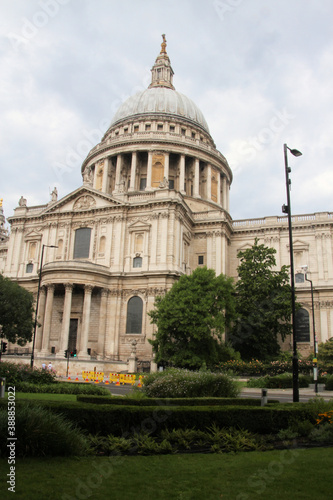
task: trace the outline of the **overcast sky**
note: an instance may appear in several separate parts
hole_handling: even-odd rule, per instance
[[[83,184],[79,168],[89,150],[101,139],[118,107],[126,98],[149,85],[151,68],[160,50],[161,34],[166,34],[168,52],[174,72],[174,84],[177,90],[191,98],[203,112],[217,147],[227,158],[234,176],[230,194],[232,219],[257,218],[281,214],[281,205],[286,202],[286,191],[283,144],[299,149],[304,155],[298,158],[288,155],[292,181],[291,204],[294,215],[332,210],[333,186],[333,0],[111,0],[1,0],[0,7],[0,193],[6,218],[12,214],[22,194],[32,206],[50,201],[50,192],[56,185],[60,199]]]

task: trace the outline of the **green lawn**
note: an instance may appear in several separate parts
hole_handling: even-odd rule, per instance
[[[44,400],[51,401],[49,400],[56,401],[76,401],[77,399],[76,395],[68,394],[45,393],[27,393],[17,392],[15,393],[16,399],[23,400],[21,399],[30,400]],[[6,400],[8,397],[8,393],[5,394]]]
[[[76,499],[113,500],[215,500],[219,499],[236,500],[256,500],[261,499],[278,500],[285,499],[300,500],[327,499],[332,497],[332,483],[333,453],[331,448],[316,448],[314,449],[294,449],[279,451],[213,455],[192,454],[139,457],[89,457],[82,459],[65,459],[61,458],[17,460],[16,469],[16,488],[15,499],[41,499],[72,500]],[[0,484],[1,500],[13,498],[12,493],[7,491],[6,476],[9,467],[6,461],[0,460]]]

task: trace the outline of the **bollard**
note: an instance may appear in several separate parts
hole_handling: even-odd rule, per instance
[[[261,406],[265,406],[267,403],[267,389],[262,389],[261,402]]]
[[[4,398],[5,396],[5,386],[6,378],[0,378],[0,398]]]

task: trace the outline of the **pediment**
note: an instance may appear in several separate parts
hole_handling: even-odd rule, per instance
[[[237,255],[240,252],[242,252],[246,250],[251,249],[253,246],[253,244],[247,243],[241,246],[242,247],[237,248]]]
[[[149,231],[151,226],[151,224],[145,220],[140,218],[139,218],[128,225],[128,230],[131,231]]]
[[[81,187],[58,201],[49,204],[44,213],[78,212],[87,212],[93,210],[124,206],[124,203],[115,199],[110,195],[105,194],[91,188]]]
[[[293,243],[293,250],[296,251],[305,251],[309,249],[309,243],[301,240],[294,240]]]
[[[41,233],[34,230],[30,231],[24,235],[24,239],[27,240],[37,240],[42,238],[42,234]]]

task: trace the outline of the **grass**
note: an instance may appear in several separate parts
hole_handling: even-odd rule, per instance
[[[332,491],[331,471],[333,466],[333,454],[331,448],[317,448],[313,449],[292,449],[279,451],[208,455],[196,454],[138,457],[91,457],[79,459],[57,458],[16,460],[16,499],[53,498],[60,500],[71,500],[84,498],[122,500],[196,500],[202,498],[209,500],[225,499],[232,500],[284,499],[303,500],[330,498]],[[6,476],[9,467],[6,460],[0,460],[0,488],[2,500],[12,498],[12,493],[7,491]]]

